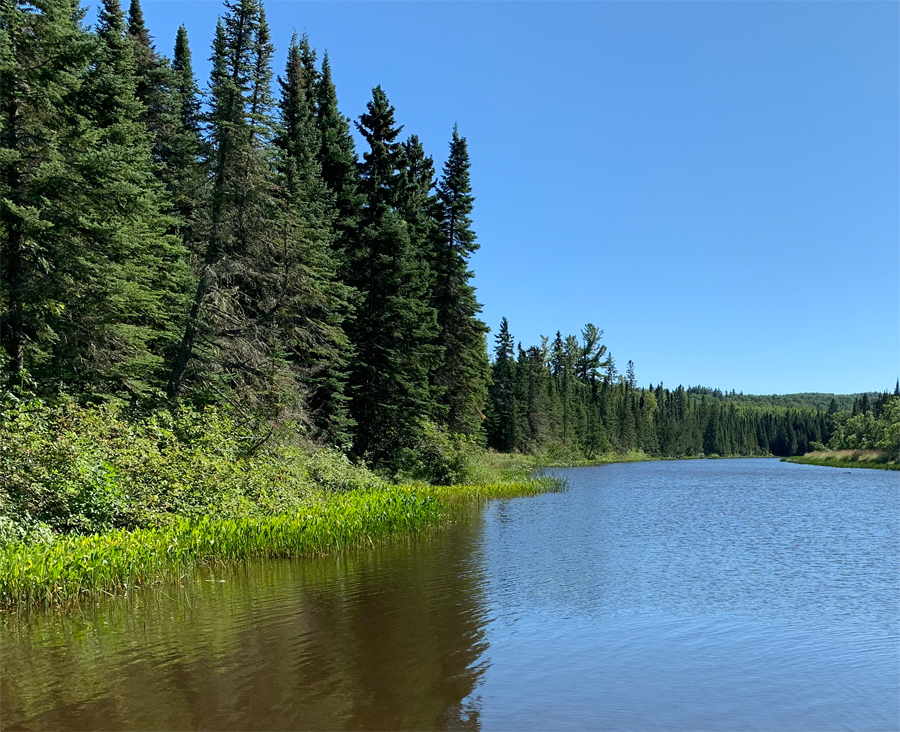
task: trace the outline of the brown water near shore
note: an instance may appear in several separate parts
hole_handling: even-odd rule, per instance
[[[620,464],[558,471],[569,478],[569,492],[490,503],[464,520],[421,539],[329,558],[257,562],[205,571],[184,586],[140,590],[126,598],[105,598],[73,611],[37,611],[0,615],[0,728],[11,730],[323,730],[342,729],[631,730],[883,730],[900,728],[900,608],[900,483],[888,471],[844,471],[751,459]]]

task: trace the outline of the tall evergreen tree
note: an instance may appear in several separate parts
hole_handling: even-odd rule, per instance
[[[96,155],[79,155],[74,168],[80,167],[88,185],[82,192],[83,220],[81,224],[90,234],[80,251],[71,251],[67,259],[77,271],[79,309],[71,309],[55,368],[69,371],[71,382],[96,381],[94,389],[123,388],[135,392],[157,384],[164,368],[162,354],[173,348],[183,295],[188,281],[185,251],[176,238],[168,234],[173,221],[162,212],[169,207],[165,191],[156,178],[152,154],[154,138],[142,122],[144,107],[137,95],[138,79],[133,42],[128,38],[125,17],[118,0],[104,0],[98,16],[98,47],[93,63],[86,76],[79,100],[83,116],[96,130]]]
[[[191,53],[186,29],[182,24],[177,31],[171,67],[171,100],[176,112],[166,144],[162,152],[164,166],[163,178],[168,188],[179,235],[188,248],[195,252],[200,224],[202,207],[206,205],[206,173],[202,161],[206,153],[201,135],[200,96],[193,70]]]
[[[470,217],[474,201],[471,191],[470,164],[466,140],[454,125],[449,155],[437,188],[439,228],[440,237],[434,238],[434,250],[431,258],[434,272],[433,302],[437,315],[440,343],[444,350],[443,357],[434,377],[435,382],[443,392],[442,400],[447,409],[447,424],[451,431],[472,435],[480,431],[490,372],[486,350],[486,325],[478,318],[481,308],[470,280],[473,274],[469,269],[469,258],[478,246]]]
[[[296,340],[289,306],[296,293],[287,290],[282,253],[295,245],[284,240],[288,228],[283,225],[283,208],[275,197],[276,174],[272,164],[274,123],[271,88],[273,48],[264,12],[258,0],[238,0],[225,3],[226,11],[216,30],[213,46],[209,119],[211,184],[210,201],[198,274],[198,283],[167,387],[170,397],[178,397],[188,380],[196,394],[228,398],[256,423],[302,416],[302,390],[288,360],[290,345]]]
[[[145,23],[140,0],[130,0],[126,33],[132,44],[132,51],[134,58],[135,96],[143,107],[138,118],[147,128],[151,137],[154,162],[158,165],[157,174],[161,179],[165,179],[165,167],[168,162],[171,139],[179,119],[178,100],[172,93],[175,79],[167,60],[156,52],[153,42]]]
[[[284,291],[293,293],[293,300],[286,305],[286,317],[290,318],[295,341],[291,344],[292,360],[307,391],[307,405],[317,436],[336,444],[349,445],[351,423],[345,391],[350,346],[341,326],[347,313],[347,288],[337,281],[331,242],[335,214],[331,194],[323,180],[319,160],[319,134],[316,124],[315,99],[307,95],[315,91],[315,85],[307,83],[312,64],[304,61],[304,45],[308,50],[308,42],[298,43],[295,35],[289,48],[285,77],[278,79],[281,90],[280,108],[281,126],[276,142],[281,152],[279,165],[284,208],[285,244],[280,263],[284,279]]]
[[[397,467],[421,433],[421,419],[435,415],[436,408],[431,398],[428,377],[436,358],[434,343],[436,318],[427,296],[427,272],[410,239],[409,228],[397,209],[405,189],[407,174],[402,146],[397,140],[401,129],[394,120],[394,111],[382,89],[377,86],[357,126],[369,146],[360,169],[361,184],[367,203],[363,212],[359,237],[348,257],[349,283],[359,292],[359,302],[350,337],[357,352],[351,378],[352,391],[351,413],[357,424],[355,452],[371,461],[389,467]]]
[[[117,1],[106,0],[100,10],[98,29],[92,45],[80,27],[81,14],[73,3],[45,0],[31,13],[10,2],[5,9],[4,95],[4,142],[20,160],[5,176],[7,209],[10,334],[4,339],[16,373],[27,366],[42,385],[62,384],[88,395],[119,393],[141,395],[158,384],[163,354],[173,337],[180,295],[185,284],[184,253],[175,238],[164,235],[170,222],[161,212],[165,205],[163,191],[154,179],[150,138],[139,119],[143,107],[137,99],[133,49],[125,34],[125,18]],[[40,87],[40,102],[24,98]]]
[[[339,112],[336,92],[332,77],[328,53],[323,56],[321,75],[317,87],[317,124],[320,135],[319,161],[321,165],[323,180],[333,194],[336,209],[335,230],[333,245],[341,278],[346,280],[349,274],[347,270],[349,251],[357,237],[362,209],[365,198],[361,192],[355,147],[348,120]]]
[[[26,371],[34,372],[51,359],[68,293],[62,269],[66,240],[75,223],[77,190],[83,185],[68,168],[83,148],[94,145],[94,138],[79,114],[76,98],[95,45],[80,23],[84,15],[74,0],[38,0],[29,7],[14,0],[3,0],[0,12],[0,155],[3,161],[0,182],[0,261],[4,275],[0,279],[0,352],[8,381],[21,384]]]
[[[517,366],[514,356],[514,341],[510,332],[507,319],[503,317],[495,340],[494,361],[492,365],[492,382],[490,388],[489,409],[486,422],[488,441],[489,446],[501,451],[508,452],[516,450],[521,444],[519,407],[517,397]]]

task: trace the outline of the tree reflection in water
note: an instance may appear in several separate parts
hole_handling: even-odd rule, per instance
[[[344,556],[306,560],[249,563],[232,569],[202,572],[183,587],[140,591],[130,598],[108,598],[73,611],[5,615],[3,626],[2,716],[4,728],[59,729],[478,729],[479,721],[475,690],[481,675],[486,617],[482,576],[476,552],[481,523],[475,518],[426,538]]]

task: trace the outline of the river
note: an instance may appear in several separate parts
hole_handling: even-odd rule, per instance
[[[900,724],[900,493],[897,472],[824,468],[748,459],[636,463],[554,471],[569,478],[568,492],[491,503],[461,522],[418,540],[326,559],[263,562],[204,570],[180,587],[139,590],[127,598],[105,598],[73,610],[4,614],[0,628],[0,725],[5,729],[162,730],[191,729],[780,730],[897,730]]]

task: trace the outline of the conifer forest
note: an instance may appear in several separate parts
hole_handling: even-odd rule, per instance
[[[64,398],[86,406],[114,403],[134,420],[159,410],[224,408],[254,446],[292,438],[338,451],[389,476],[417,461],[429,439],[461,440],[500,452],[543,453],[579,460],[634,451],[660,457],[800,454],[829,440],[846,403],[801,396],[785,403],[696,387],[640,385],[632,361],[620,372],[596,325],[523,348],[504,319],[493,337],[482,319],[468,259],[479,246],[472,218],[474,201],[465,131],[453,127],[439,165],[412,131],[406,130],[385,89],[376,86],[365,109],[348,118],[341,109],[327,54],[319,54],[306,35],[293,37],[284,69],[273,69],[274,46],[260,0],[227,0],[215,31],[210,79],[195,78],[190,41],[183,25],[169,57],[155,46],[138,1],[102,0],[96,26],[90,29],[76,0],[4,0],[2,12],[0,151],[2,158],[2,367],[8,400],[34,398],[50,405]],[[865,407],[876,411],[887,402],[886,394]]]

